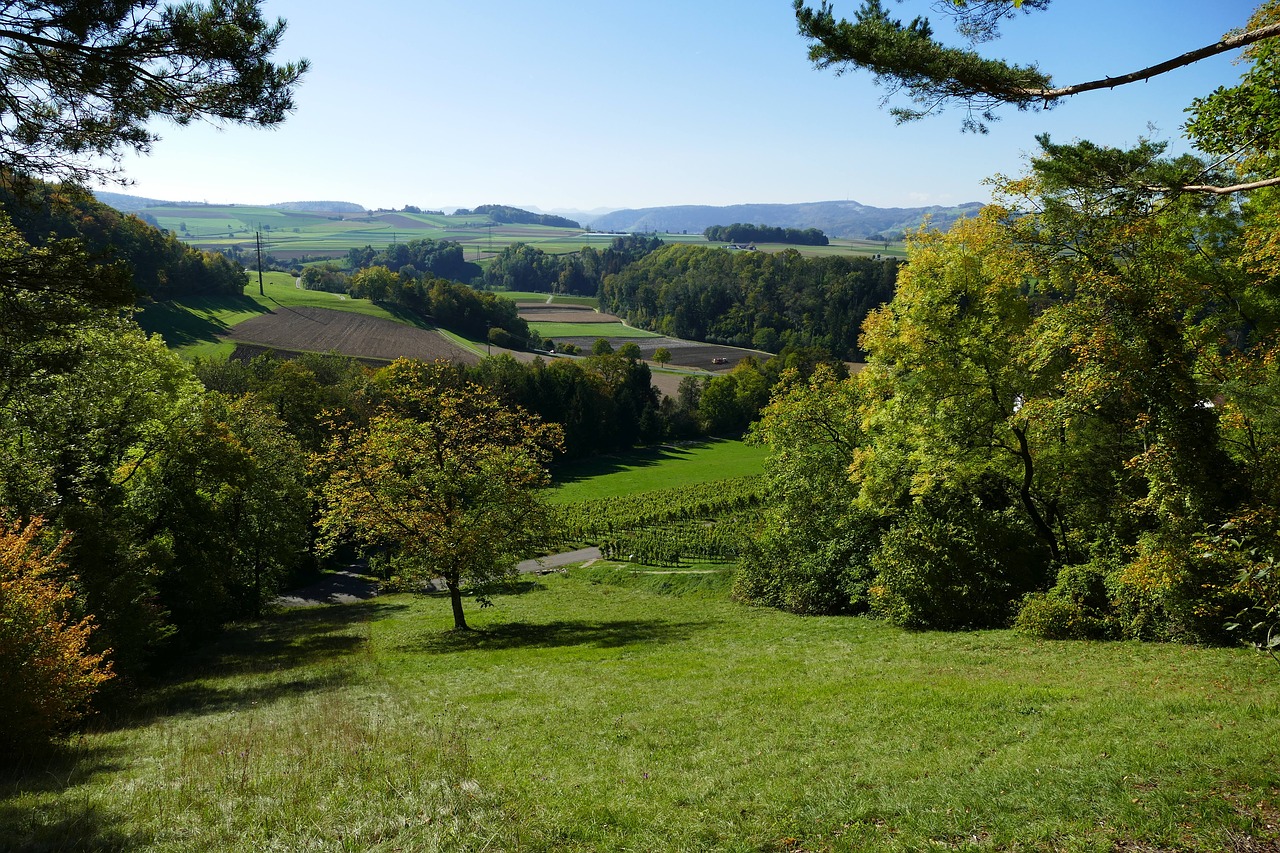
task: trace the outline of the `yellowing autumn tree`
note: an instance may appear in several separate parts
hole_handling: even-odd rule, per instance
[[[0,748],[37,745],[82,715],[97,687],[114,675],[103,655],[89,652],[88,639],[94,627],[91,618],[76,619],[69,610],[74,596],[69,586],[59,580],[61,544],[52,548],[41,547],[42,522],[37,519],[25,525],[6,521],[0,524],[0,685],[0,720],[5,721],[0,733]]]
[[[451,597],[455,630],[468,630],[462,606],[463,590],[484,594],[493,583],[512,576],[516,562],[544,542],[554,520],[539,491],[550,482],[545,463],[561,445],[561,430],[520,409],[506,406],[483,387],[462,381],[445,365],[427,365],[400,360],[379,375],[386,397],[367,425],[333,430],[333,439],[316,461],[328,475],[322,490],[321,546],[329,548],[351,538],[372,549],[387,549],[409,576],[422,579],[443,578]]]

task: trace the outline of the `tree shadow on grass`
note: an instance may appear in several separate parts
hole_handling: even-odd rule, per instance
[[[149,847],[154,840],[149,836],[122,832],[118,826],[119,815],[110,815],[98,806],[73,796],[61,796],[54,800],[42,802],[34,806],[7,802],[0,798],[0,851],[83,851],[87,853],[109,853],[140,850]]]
[[[249,675],[313,666],[348,654],[366,642],[367,636],[352,632],[353,626],[386,618],[405,609],[407,605],[368,600],[346,604],[287,609],[258,622],[231,626],[215,641],[183,665],[185,672],[197,671],[203,676],[219,677]]]
[[[668,462],[687,458],[693,450],[706,448],[718,442],[713,439],[683,446],[664,445],[637,449],[621,454],[593,457],[589,459],[566,463],[553,470],[553,480],[558,486],[631,469],[655,466]]]
[[[203,316],[197,312],[230,309],[238,312],[267,313],[267,309],[247,295],[187,298],[179,304],[168,302],[149,303],[137,317],[138,325],[148,333],[160,333],[169,347],[180,347],[201,343],[218,342],[231,326],[211,316]]]
[[[126,704],[121,702],[101,719],[99,728],[125,728],[144,724],[158,717],[208,714],[269,704],[291,696],[338,688],[350,682],[355,668],[343,662],[367,643],[369,637],[358,626],[405,609],[406,605],[369,601],[357,603],[285,610],[260,622],[231,626],[215,641],[184,661],[180,672],[171,672],[167,679]],[[220,679],[232,684],[217,684]]]
[[[123,768],[118,749],[75,744],[58,746],[25,756],[0,755],[0,850],[53,850],[124,851],[140,849],[150,844],[151,839],[123,833],[115,826],[117,820],[83,798],[65,795],[69,791],[87,783],[99,774],[119,772]]]
[[[514,622],[468,631],[448,631],[422,635],[411,645],[403,646],[400,650],[443,654],[477,651],[498,651],[516,649],[580,646],[602,648],[615,648],[632,645],[682,642],[717,623],[708,621],[674,622],[659,620],[622,620],[614,621],[563,620],[540,624]]]

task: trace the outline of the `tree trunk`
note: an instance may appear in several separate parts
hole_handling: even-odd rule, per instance
[[[460,586],[458,579],[451,577],[446,577],[445,580],[450,596],[454,621],[454,630],[463,631],[470,630],[466,622],[462,604],[462,600]]]

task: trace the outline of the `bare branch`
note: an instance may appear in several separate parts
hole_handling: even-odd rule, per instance
[[[1268,26],[1237,34],[1201,48],[1187,52],[1164,62],[1136,71],[1116,77],[1106,77],[1088,82],[1061,87],[1042,89],[1030,88],[1019,90],[1018,94],[1048,101],[1088,91],[1113,88],[1135,82],[1143,81],[1175,69],[1189,65],[1209,57],[1280,35],[1280,22]]]

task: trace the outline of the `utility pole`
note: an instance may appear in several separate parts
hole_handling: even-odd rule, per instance
[[[257,260],[257,266],[260,296],[264,296],[263,276],[262,267],[262,259],[261,236],[260,232],[255,232],[255,237]]]

